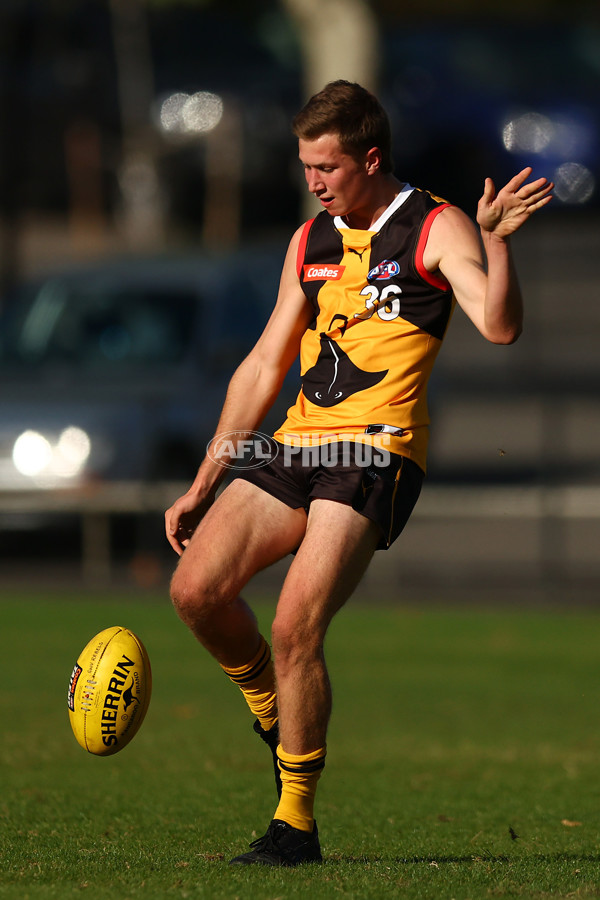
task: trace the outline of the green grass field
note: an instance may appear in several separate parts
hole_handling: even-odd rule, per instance
[[[489,898],[600,897],[600,616],[593,613],[448,611],[381,608],[352,603],[336,619],[328,639],[328,656],[334,688],[334,713],[330,730],[328,763],[319,788],[317,807],[325,864],[293,870],[227,867],[228,860],[264,831],[276,804],[268,751],[251,731],[251,719],[239,694],[192,639],[166,603],[157,598],[5,595],[1,599],[0,703],[1,707],[0,897],[26,898],[241,898],[395,898],[439,900]],[[114,623],[128,626],[143,638],[153,662],[154,690],[149,712],[140,733],[120,755],[103,759],[86,754],[75,741],[68,722],[66,695],[69,676],[78,652],[94,633]],[[265,601],[257,609],[267,631],[273,606]]]

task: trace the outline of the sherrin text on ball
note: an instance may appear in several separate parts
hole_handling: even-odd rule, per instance
[[[150,661],[143,643],[132,631],[120,626],[113,626],[100,632],[90,640],[81,653],[72,671],[68,689],[68,707],[71,726],[78,743],[90,753],[101,756],[112,755],[124,748],[139,730],[147,711],[151,695],[152,681]]]

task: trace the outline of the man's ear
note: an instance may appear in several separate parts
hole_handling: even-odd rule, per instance
[[[382,159],[382,155],[380,149],[377,147],[373,147],[366,153],[365,162],[366,173],[370,175],[374,174],[381,169]]]

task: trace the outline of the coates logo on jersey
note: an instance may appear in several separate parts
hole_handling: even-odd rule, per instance
[[[304,273],[304,281],[340,280],[345,269],[345,266],[321,264],[319,265],[304,265],[303,269]]]
[[[396,261],[384,260],[368,272],[367,280],[389,280],[400,273],[400,264]]]

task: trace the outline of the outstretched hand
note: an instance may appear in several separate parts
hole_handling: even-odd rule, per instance
[[[478,204],[477,221],[483,230],[503,238],[507,237],[519,229],[535,211],[543,207],[551,200],[554,184],[543,177],[531,182],[526,182],[533,169],[527,167],[509,181],[497,194],[492,178],[486,178],[484,192]]]

